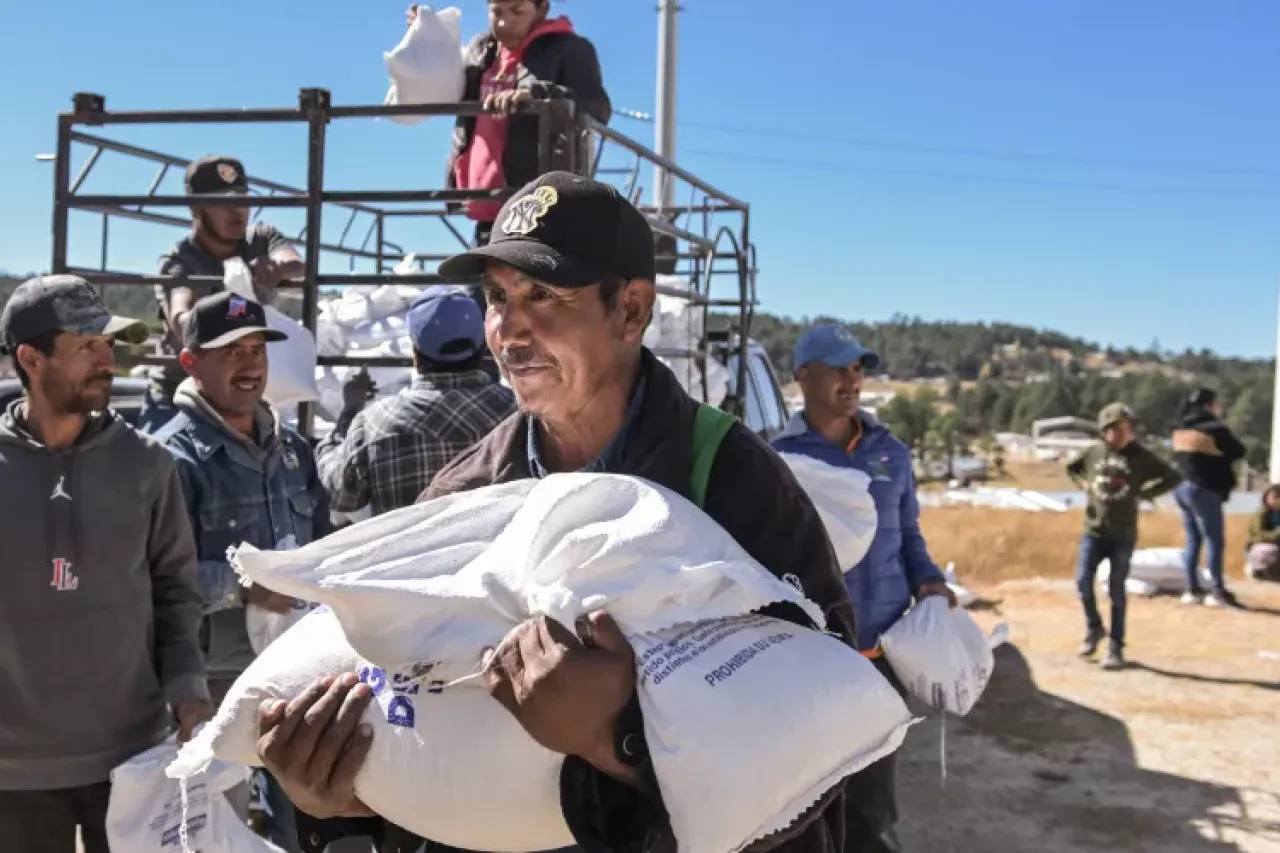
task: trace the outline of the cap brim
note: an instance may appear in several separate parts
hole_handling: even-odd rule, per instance
[[[480,277],[488,261],[498,261],[551,286],[569,288],[581,288],[600,283],[609,275],[603,271],[570,258],[553,248],[536,241],[516,239],[493,243],[447,259],[439,266],[439,274],[445,278],[458,279]]]
[[[149,330],[145,323],[131,318],[111,316],[101,334],[110,336],[117,341],[135,345],[145,343],[149,336]]]
[[[833,367],[842,367],[861,362],[865,370],[873,370],[880,365],[882,359],[875,353],[853,343],[836,352],[827,356],[820,357],[815,360]]]
[[[227,346],[236,341],[248,336],[258,334],[263,336],[266,342],[280,342],[288,339],[287,335],[283,332],[265,327],[246,327],[233,330],[200,345],[199,349],[217,349]]]

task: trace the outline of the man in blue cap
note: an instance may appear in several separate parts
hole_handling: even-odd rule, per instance
[[[482,364],[486,353],[483,314],[465,287],[437,286],[425,290],[409,307],[408,323],[417,375],[408,390],[364,408],[372,392],[372,383],[363,371],[344,386],[344,408],[332,433],[316,449],[321,478],[329,494],[333,511],[351,513],[369,506],[373,516],[413,504],[438,471],[483,438],[516,409],[512,392],[494,381]]]
[[[929,555],[921,532],[911,452],[870,414],[859,408],[865,372],[879,367],[880,357],[863,346],[844,325],[829,323],[811,327],[796,344],[794,366],[804,399],[804,409],[795,416],[773,445],[779,452],[805,455],[836,467],[859,469],[871,478],[870,489],[878,512],[877,531],[867,555],[855,566],[843,566],[845,583],[855,608],[859,650],[902,692],[902,688],[883,657],[878,640],[917,600],[934,595],[946,597],[954,608],[956,601],[942,574]],[[877,790],[892,798],[895,754],[879,762],[886,784]],[[888,802],[883,812],[894,815],[894,803]]]

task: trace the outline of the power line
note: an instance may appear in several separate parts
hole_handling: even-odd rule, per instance
[[[1044,188],[1129,193],[1145,193],[1165,195],[1188,195],[1233,196],[1253,198],[1280,198],[1280,189],[1271,192],[1222,187],[1167,187],[1111,182],[1093,182],[945,172],[918,169],[869,167],[809,159],[742,154],[734,152],[697,149],[685,149],[684,153],[688,155],[785,167],[791,169],[919,179],[963,183],[998,184]]]
[[[781,139],[785,140],[945,156],[962,156],[1014,161],[1054,163],[1097,167],[1157,171],[1201,172],[1212,174],[1280,178],[1280,169],[1249,165],[1233,166],[1169,162],[1165,163],[1104,158],[1092,158],[1070,155],[1036,152],[999,151],[986,149],[944,146],[909,142],[819,135],[768,128],[726,125],[704,122],[681,122],[682,126],[730,134]]]

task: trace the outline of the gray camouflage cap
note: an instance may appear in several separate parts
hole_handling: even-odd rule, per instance
[[[147,326],[139,320],[111,315],[97,291],[83,279],[72,275],[51,275],[30,279],[19,286],[9,299],[0,318],[0,351],[11,353],[21,344],[44,332],[55,331],[94,335],[106,335],[127,343],[144,343],[148,338]]]

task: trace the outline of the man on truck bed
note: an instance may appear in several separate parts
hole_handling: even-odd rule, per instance
[[[25,393],[0,416],[0,517],[5,521],[0,547],[3,590],[0,594],[0,851],[7,853],[75,853],[78,827],[84,853],[108,853],[105,824],[112,768],[162,742],[171,733],[174,709],[182,739],[212,715],[197,636],[201,605],[196,580],[196,555],[177,471],[168,453],[153,440],[140,435],[108,407],[114,366],[113,340],[146,341],[143,323],[110,315],[96,291],[82,279],[61,275],[33,279],[16,288],[0,318],[0,350],[11,356]]]
[[[488,304],[485,333],[521,409],[439,474],[423,499],[556,472],[591,471],[642,476],[694,500],[768,570],[780,577],[791,573],[827,615],[825,628],[852,645],[855,621],[834,553],[816,510],[782,460],[746,427],[688,397],[672,373],[641,345],[655,303],[654,240],[647,221],[615,188],[565,173],[550,173],[521,190],[502,210],[490,244],[445,262],[443,275],[483,275]],[[606,614],[590,617],[593,644],[587,645],[564,628],[531,620],[511,632],[492,657],[484,673],[490,690],[540,744],[566,756],[561,783],[565,816],[583,850],[631,852],[674,847],[651,768],[635,686],[634,656]],[[317,683],[289,702],[264,706],[259,753],[301,809],[319,817],[369,814],[351,787],[370,743],[357,727],[371,695],[352,675]],[[851,803],[841,781],[777,840],[778,853],[837,853],[869,849],[863,802]],[[521,638],[541,629],[553,631],[564,650],[521,653]],[[420,842],[382,825],[382,853],[413,853]],[[360,831],[353,825],[316,833],[314,851],[335,835]],[[532,684],[521,675],[534,671],[546,676]],[[694,456],[712,461],[710,468],[693,465]]]
[[[283,281],[301,279],[305,271],[302,258],[276,227],[262,223],[249,225],[250,210],[246,200],[245,206],[193,206],[193,230],[159,260],[159,275],[173,277],[175,281],[156,287],[161,316],[167,328],[162,341],[162,351],[175,356],[181,349],[182,319],[198,299],[224,289],[220,283],[182,281],[188,276],[224,276],[224,260],[239,256],[252,269],[256,296],[265,305],[274,299],[276,286]],[[195,196],[248,195],[248,179],[240,161],[230,157],[208,155],[192,162],[185,171],[185,194]],[[177,363],[155,369],[139,423],[141,431],[153,434],[177,413],[172,396],[187,376]]]
[[[844,325],[831,323],[815,325],[804,333],[795,347],[794,364],[805,404],[773,444],[778,452],[804,455],[840,468],[851,468],[867,473],[877,513],[877,531],[867,555],[855,566],[842,566],[845,582],[857,616],[858,648],[905,698],[905,690],[887,664],[880,647],[880,637],[902,617],[914,601],[933,596],[945,597],[953,608],[957,603],[943,575],[931,558],[919,526],[920,513],[910,450],[873,416],[859,408],[864,372],[879,365],[879,356],[862,346]],[[890,755],[868,768],[867,773],[882,775],[883,812],[892,820],[896,813],[895,795],[896,755]]]
[[[480,190],[524,185],[538,176],[539,155],[538,122],[536,116],[516,114],[517,107],[534,99],[571,99],[580,113],[586,113],[602,123],[608,123],[613,109],[604,87],[598,57],[591,42],[576,33],[568,17],[549,18],[550,0],[488,0],[490,30],[477,36],[466,49],[464,101],[479,101],[486,107],[485,115],[458,117],[447,164],[446,187],[459,189]],[[486,244],[502,202],[474,201],[463,205],[476,224],[476,244]],[[407,19],[411,25],[419,10],[416,3],[409,8]]]

